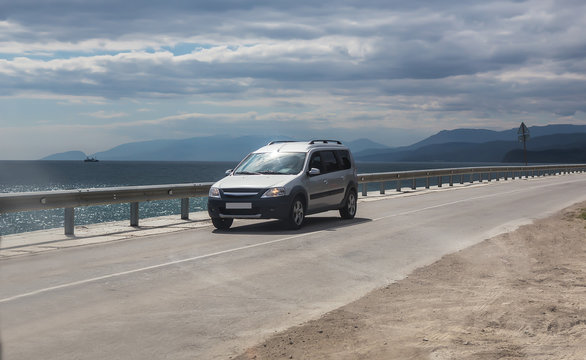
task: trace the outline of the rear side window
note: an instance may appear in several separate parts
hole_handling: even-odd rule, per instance
[[[333,172],[340,170],[336,157],[333,151],[321,151],[322,165],[324,173],[328,173]]]
[[[351,168],[351,161],[349,152],[346,150],[337,150],[336,153],[338,156],[340,163],[340,168],[345,170]]]
[[[309,168],[315,168],[319,169],[322,174],[334,172],[342,170],[350,169],[352,165],[350,155],[347,150],[327,150],[323,151],[319,151],[314,153],[311,158]]]

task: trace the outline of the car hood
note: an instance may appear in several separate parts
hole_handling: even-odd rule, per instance
[[[230,175],[212,185],[223,189],[230,188],[265,188],[285,186],[289,182],[294,179],[298,175]]]

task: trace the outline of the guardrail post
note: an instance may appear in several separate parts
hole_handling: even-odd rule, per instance
[[[449,186],[452,187],[453,185],[453,175],[450,175],[449,180]]]
[[[65,208],[64,211],[64,231],[65,235],[74,235],[74,208]]]
[[[189,219],[189,198],[182,198],[181,201],[181,218],[182,220],[186,220]]]
[[[363,183],[362,186],[362,196],[367,196],[367,183]]]
[[[401,191],[401,181],[402,180],[398,179],[396,181],[396,191],[399,192]]]
[[[137,202],[133,202],[131,203],[130,204],[130,226],[137,227],[139,224],[139,203]]]
[[[442,187],[443,183],[442,185],[442,176],[438,176],[437,183],[438,181],[438,187]]]
[[[412,181],[412,185],[411,189],[414,190],[416,190],[417,185],[416,184],[416,180],[415,177]]]
[[[474,181],[474,173],[471,173],[470,176],[470,180],[469,178],[471,185]]]
[[[500,173],[498,172],[494,173],[496,174],[495,177],[495,181],[498,181],[496,182],[500,181]]]
[[[380,194],[385,194],[385,184],[384,182],[380,182]]]
[[[464,177],[462,173],[460,176],[460,184],[464,184]]]
[[[425,188],[428,189],[430,188],[430,178],[428,177],[426,177],[426,183]]]

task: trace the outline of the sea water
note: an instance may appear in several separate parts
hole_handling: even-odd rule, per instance
[[[225,176],[225,171],[236,166],[238,162],[143,162],[109,161],[90,162],[76,161],[0,161],[0,193],[16,193],[42,191],[82,189],[127,186],[214,182]],[[0,235],[5,235],[44,229],[63,227],[64,209],[47,210],[0,214]],[[75,209],[75,224],[80,225],[129,219],[129,204],[112,204],[99,206],[81,207]],[[369,173],[476,166],[489,166],[493,164],[431,163],[357,163],[358,173]],[[144,218],[176,214],[180,214],[180,199],[145,202],[140,204],[140,217]],[[190,198],[190,212],[206,210],[207,197]],[[371,184],[370,189],[378,189],[378,184]]]

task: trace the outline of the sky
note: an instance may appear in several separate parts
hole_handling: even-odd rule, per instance
[[[412,1],[396,0],[265,0],[163,1],[141,0],[1,0],[0,5],[0,160],[37,159],[55,153],[77,149],[91,155],[123,143],[156,139],[179,139],[213,135],[233,137],[245,135],[288,136],[301,139],[315,138],[368,139],[390,146],[408,145],[444,129],[479,128],[498,130],[517,128],[524,121],[528,126],[551,124],[586,124],[586,2],[582,0],[477,1],[473,0]]]

